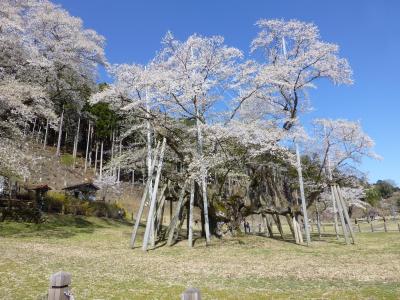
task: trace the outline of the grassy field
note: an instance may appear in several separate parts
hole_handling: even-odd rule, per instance
[[[315,236],[311,247],[300,246],[285,241],[257,236],[248,236],[215,241],[207,248],[202,240],[197,241],[194,249],[188,249],[185,240],[172,247],[163,246],[144,254],[139,247],[133,250],[128,248],[131,225],[104,219],[63,216],[49,216],[46,223],[39,225],[12,222],[0,223],[0,299],[36,299],[46,293],[50,274],[62,270],[71,272],[73,289],[76,299],[178,299],[183,290],[190,286],[199,287],[205,299],[400,299],[400,232],[361,233],[357,235],[357,245],[346,246],[331,235],[326,235],[319,242]]]

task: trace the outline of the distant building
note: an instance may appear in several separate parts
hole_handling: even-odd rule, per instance
[[[95,201],[96,199],[96,194],[97,192],[100,188],[92,183],[90,181],[89,183],[85,183],[79,184],[74,185],[63,188],[64,191],[72,196],[81,200]]]

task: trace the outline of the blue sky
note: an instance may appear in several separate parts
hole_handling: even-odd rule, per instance
[[[318,89],[311,91],[311,100],[314,110],[304,118],[305,122],[317,117],[340,118],[360,120],[365,130],[376,142],[376,152],[384,157],[383,161],[364,160],[361,169],[368,172],[370,181],[390,178],[400,184],[400,101],[399,97],[400,75],[400,1],[376,0],[341,0],[329,1],[305,0],[301,1],[289,0],[274,1],[260,0],[247,1],[241,0],[204,0],[200,1],[182,0],[148,0],[144,1],[114,0],[87,0],[83,1],[69,0],[55,0],[72,14],[83,19],[86,27],[94,29],[105,37],[107,41],[106,51],[108,59],[111,63],[147,63],[160,47],[160,40],[169,29],[180,39],[184,39],[194,32],[203,35],[223,35],[227,44],[248,52],[250,43],[257,33],[257,28],[253,25],[259,18],[271,18],[296,19],[315,23],[319,28],[323,40],[340,44],[341,56],[346,57],[353,68],[355,84],[349,87],[343,86],[336,87],[329,83],[322,81],[318,83]],[[101,79],[107,80],[103,72]]]

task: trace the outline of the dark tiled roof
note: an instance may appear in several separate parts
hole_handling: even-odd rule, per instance
[[[43,185],[26,185],[24,188],[29,191],[30,190],[44,190],[49,191],[47,190],[52,190],[52,188],[46,184],[41,184]]]
[[[92,183],[90,182],[88,183],[83,183],[70,186],[63,188],[63,190],[73,190],[86,189],[90,189],[99,190],[100,188]]]

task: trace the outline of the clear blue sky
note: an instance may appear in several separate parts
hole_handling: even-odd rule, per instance
[[[106,51],[108,59],[111,63],[145,63],[151,59],[160,47],[160,41],[167,30],[171,30],[178,38],[183,39],[193,33],[204,35],[223,35],[228,45],[237,47],[248,53],[250,42],[258,31],[254,24],[259,18],[272,18],[297,19],[314,23],[319,27],[323,40],[339,44],[341,48],[341,55],[349,60],[354,72],[355,85],[335,87],[327,82],[319,82],[317,90],[312,91],[310,99],[315,110],[304,118],[305,122],[316,117],[343,118],[361,121],[365,130],[376,142],[376,152],[384,157],[383,161],[364,160],[361,170],[368,171],[370,181],[390,178],[400,184],[400,74],[400,0],[374,0],[339,0],[331,1],[305,0],[301,1],[289,0],[282,1],[250,0],[199,0],[148,0],[144,1],[116,0],[87,0],[83,1],[69,0],[55,0],[72,14],[83,19],[86,27],[94,29],[107,39]],[[106,80],[106,76],[102,74],[102,80]]]

